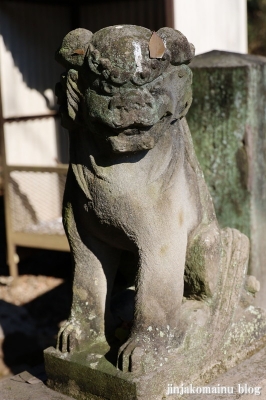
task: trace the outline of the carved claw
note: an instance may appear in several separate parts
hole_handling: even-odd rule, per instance
[[[122,346],[121,346],[119,351],[118,358],[119,365],[124,372],[136,372],[141,370],[142,361],[142,357],[143,357],[145,353],[144,349],[136,339],[137,338],[131,338]]]
[[[72,352],[79,347],[79,345],[82,340],[82,330],[79,323],[71,319],[70,319],[62,326],[59,332],[57,342],[57,349],[61,351],[62,352]]]

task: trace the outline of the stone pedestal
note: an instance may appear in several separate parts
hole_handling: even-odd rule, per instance
[[[266,102],[266,57],[213,51],[196,57],[190,65],[193,71],[193,103],[187,117],[193,139],[195,150],[213,199],[218,220],[222,227],[229,226],[234,227],[249,236],[251,242],[250,271],[261,283],[261,289],[257,297],[257,304],[266,308],[266,248],[265,243],[266,221],[266,116],[265,112]]]
[[[202,391],[208,392],[203,387],[208,388],[212,394],[207,396],[204,394],[184,394],[181,400],[205,400],[208,398],[215,400],[227,399],[227,396],[219,394],[219,387],[233,388],[234,394],[230,395],[230,400],[253,400],[257,397],[263,400],[266,396],[266,381],[265,377],[266,361],[266,346],[258,352],[229,371],[221,375],[217,378],[208,382],[202,383]],[[41,381],[27,372],[23,372],[15,376],[0,381],[0,387],[1,399],[10,400],[74,400],[74,399],[47,388]],[[88,394],[86,399],[95,399],[100,398],[93,395]],[[192,390],[197,391],[196,386],[192,381]],[[168,399],[175,399],[174,395],[169,395]],[[259,396],[253,393],[261,392]],[[244,388],[247,393],[242,393]],[[173,383],[170,381],[169,386]]]
[[[146,354],[146,365],[142,365],[142,370],[137,372],[121,372],[115,365],[115,350],[112,358],[112,352],[105,354],[100,346],[94,346],[93,353],[85,351],[77,353],[63,353],[51,347],[44,351],[46,372],[48,377],[48,387],[79,400],[126,400],[145,400],[149,399],[160,400],[167,398],[170,384],[174,387],[194,385],[201,385],[212,380],[220,374],[226,371],[240,361],[248,357],[265,345],[266,337],[265,313],[259,309],[250,306],[236,318],[239,313],[235,313],[235,322],[229,329],[225,329],[227,319],[231,317],[232,308],[224,303],[219,305],[224,309],[216,311],[216,317],[210,315],[206,322],[202,317],[207,311],[195,301],[186,301],[183,310],[191,319],[193,313],[198,319],[198,324],[191,321],[190,331],[186,335],[182,344],[178,349],[172,349],[160,364],[153,365],[153,354]],[[181,397],[171,394],[171,398],[176,399]],[[200,326],[199,320],[205,325]]]

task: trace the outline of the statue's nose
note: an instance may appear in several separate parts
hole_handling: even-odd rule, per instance
[[[124,94],[115,95],[110,101],[109,105],[109,109],[112,111],[117,110],[122,110],[128,112],[132,110],[141,110],[144,108],[148,107],[152,108],[153,106],[153,100],[151,95],[148,91],[140,90],[131,90],[133,91],[129,91]]]

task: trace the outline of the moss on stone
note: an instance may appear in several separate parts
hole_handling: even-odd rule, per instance
[[[250,196],[247,186],[247,159],[244,141],[245,137],[245,123],[247,112],[247,70],[242,68],[203,68],[194,70],[193,89],[193,95],[194,99],[188,117],[188,122],[192,133],[195,150],[213,199],[219,222],[222,227],[231,226],[250,236]]]

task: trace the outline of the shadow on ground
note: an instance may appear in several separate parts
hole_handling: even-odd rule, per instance
[[[1,325],[4,334],[4,338],[2,343],[3,359],[6,366],[15,374],[27,369],[28,370],[43,363],[43,350],[50,346],[55,346],[60,322],[68,318],[70,307],[70,294],[68,288],[68,284],[64,283],[47,293],[20,307],[14,305],[1,300],[0,305],[1,309],[5,309],[10,316],[12,312],[13,320],[7,314],[7,318],[2,318]]]
[[[11,283],[12,287],[7,287],[5,281],[9,274],[8,267],[6,263],[6,240],[3,196],[0,195],[0,322],[0,378],[12,374],[17,374],[25,370],[31,371],[36,375],[43,372],[43,350],[50,346],[55,346],[60,323],[68,318],[71,302],[71,258],[69,252],[64,252],[18,247],[17,251],[20,261],[18,265],[19,279]],[[42,290],[37,290],[38,285],[43,285],[43,294],[35,296]]]

